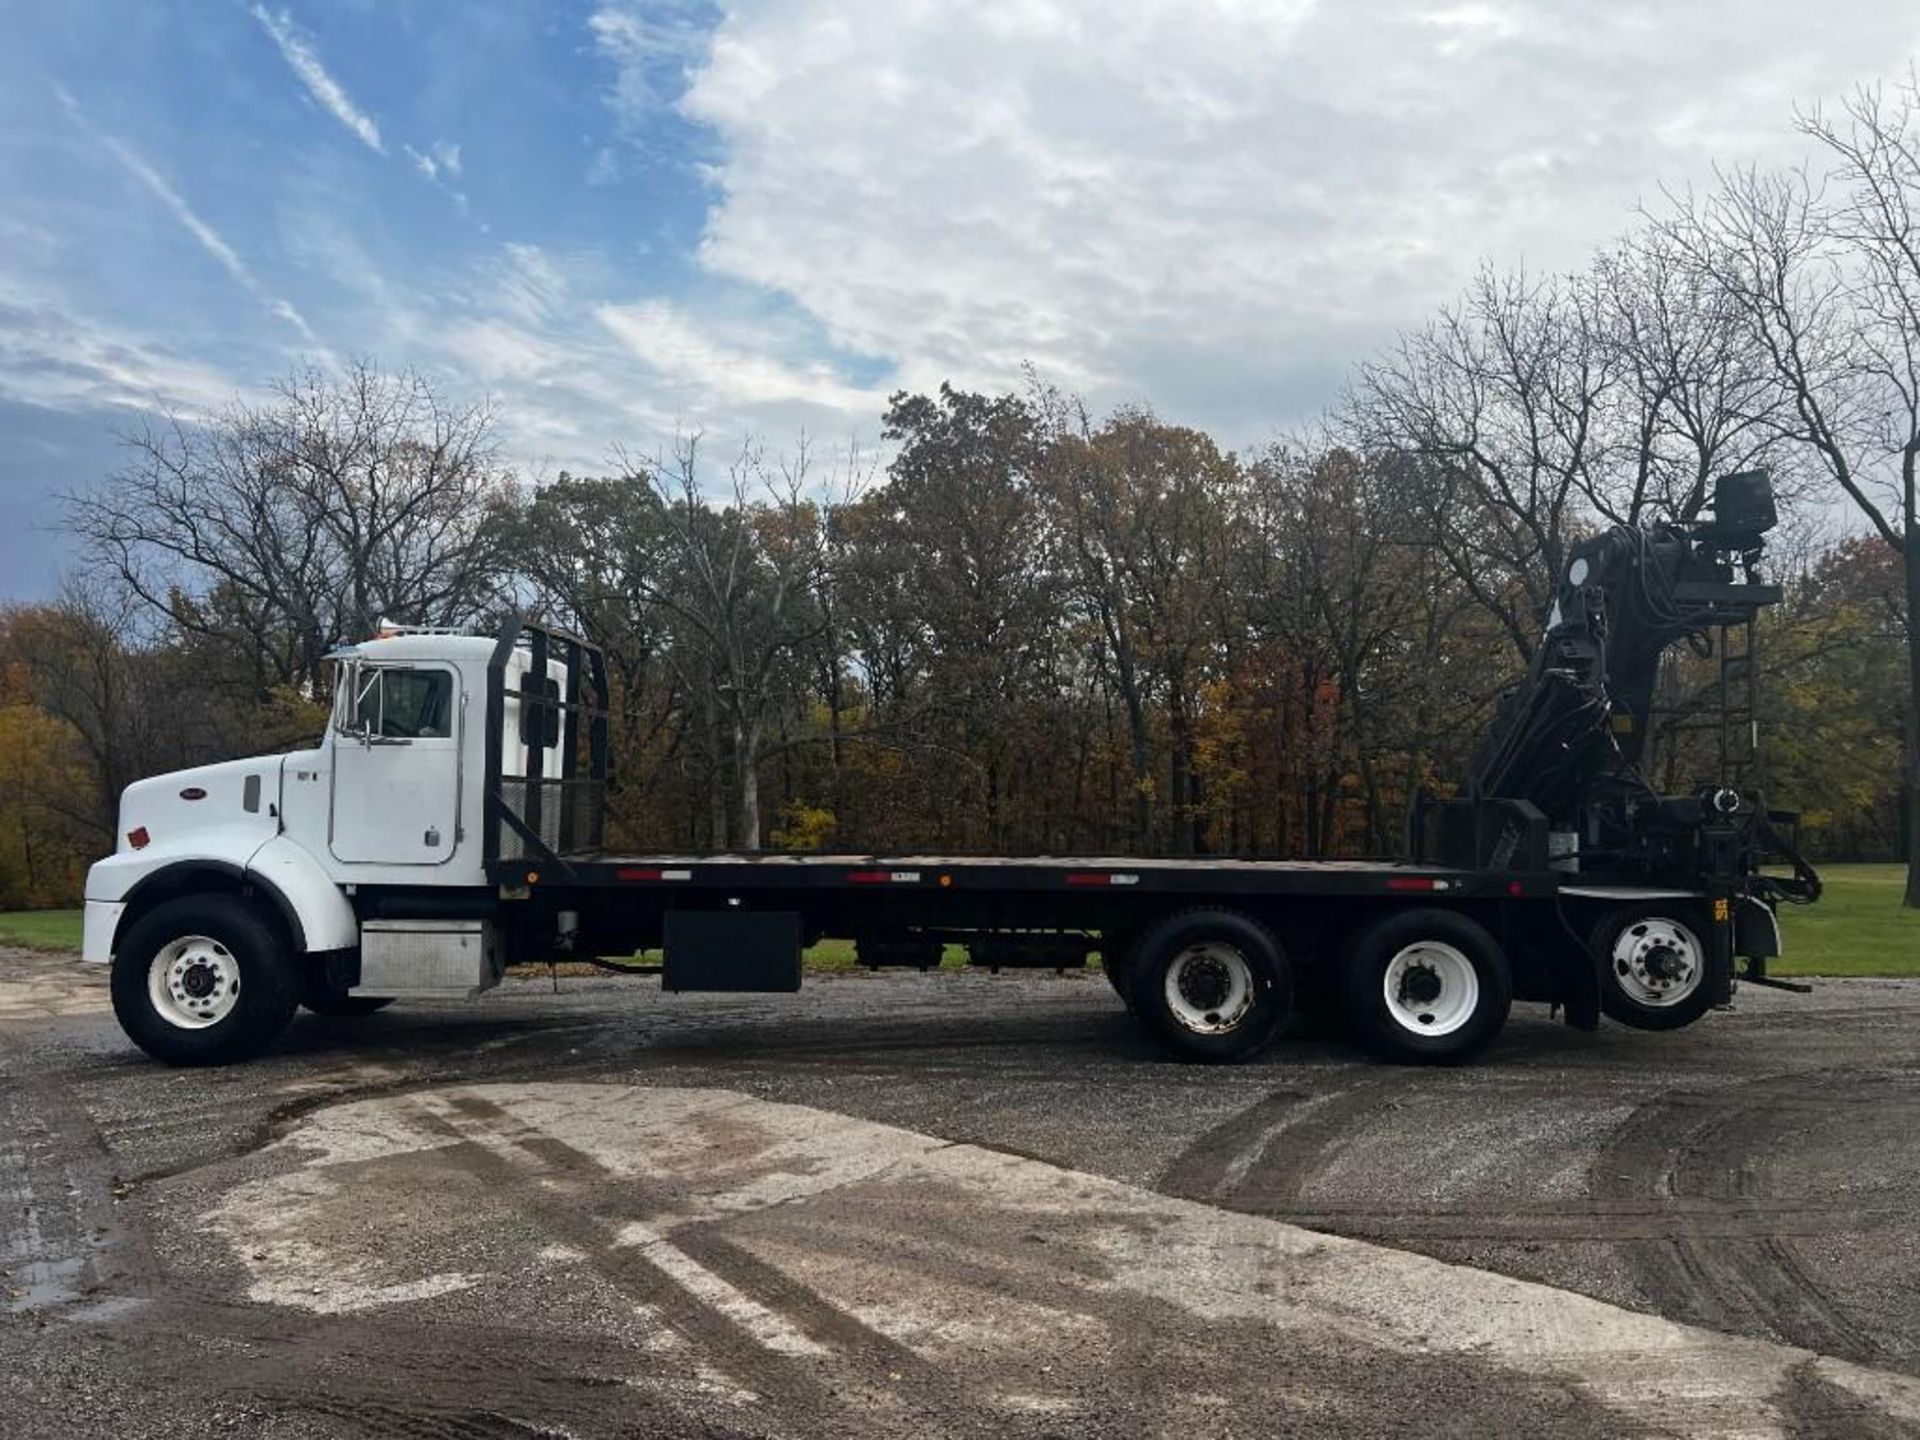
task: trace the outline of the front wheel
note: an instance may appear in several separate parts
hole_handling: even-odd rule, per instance
[[[1285,958],[1274,937],[1256,921],[1232,911],[1195,910],[1173,915],[1143,933],[1123,971],[1133,1013],[1157,1033],[1182,1059],[1218,1063],[1247,1060],[1270,1044],[1291,1009],[1291,982]]]
[[[109,981],[114,1011],[125,1033],[146,1053],[166,1063],[185,1066],[223,1064],[259,1052],[283,1031],[296,1007],[299,991],[290,956],[277,930],[238,896],[181,897],[161,904],[135,922],[117,946]]]
[[[1601,973],[1601,1000],[1604,1013],[1617,1022],[1639,1030],[1664,1031],[1682,1028],[1700,1018],[1709,1007],[1705,917],[1694,907],[1668,902],[1626,908],[1602,917],[1592,934],[1591,947]]]
[[[1346,978],[1347,1014],[1359,1040],[1380,1057],[1402,1063],[1452,1063],[1467,1059],[1491,1043],[1504,1024],[1511,1006],[1511,980],[1505,954],[1493,936],[1473,919],[1450,911],[1421,909],[1387,916],[1363,930],[1350,956]]]

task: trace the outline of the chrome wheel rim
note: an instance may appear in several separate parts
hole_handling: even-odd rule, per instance
[[[1668,917],[1649,917],[1624,927],[1614,939],[1610,960],[1615,980],[1626,997],[1644,1006],[1663,1009],[1683,1002],[1698,989],[1705,971],[1703,946],[1697,936],[1686,926]]]
[[[1469,1023],[1477,1009],[1481,992],[1478,974],[1470,959],[1458,948],[1442,942],[1427,940],[1408,945],[1394,955],[1383,975],[1383,993],[1387,1013],[1396,1025],[1414,1035],[1437,1037],[1453,1034]]]
[[[170,1025],[187,1030],[209,1028],[228,1016],[237,1003],[241,981],[238,960],[220,941],[201,935],[180,936],[162,947],[150,962],[148,976],[149,999],[155,1012]]]
[[[1198,1035],[1226,1034],[1242,1022],[1254,1004],[1255,989],[1252,969],[1244,954],[1234,946],[1221,941],[1205,941],[1190,945],[1178,953],[1167,969],[1164,985],[1164,1000],[1169,1013],[1184,1028]]]

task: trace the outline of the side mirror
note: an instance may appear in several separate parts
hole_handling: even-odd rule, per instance
[[[381,686],[381,671],[377,668],[366,668],[356,659],[342,664],[336,675],[336,698],[337,716],[334,728],[338,735],[360,741],[363,746],[370,746],[378,736],[378,722],[368,718],[370,696],[373,701],[371,708],[374,715],[380,714],[384,696]]]

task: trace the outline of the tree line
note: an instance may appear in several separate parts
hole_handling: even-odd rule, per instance
[[[1802,172],[1727,172],[1708,193],[1671,197],[1579,274],[1481,271],[1460,301],[1357,368],[1342,403],[1313,431],[1240,453],[1138,405],[1100,414],[1033,375],[1006,393],[897,393],[881,418],[887,458],[687,434],[658,454],[620,454],[605,474],[527,485],[500,456],[491,407],[457,403],[412,372],[299,373],[209,421],[155,424],[128,437],[124,469],[73,494],[67,516],[87,558],[56,602],[0,614],[0,908],[70,899],[86,859],[110,846],[117,790],[139,774],[313,739],[325,715],[327,653],[382,621],[487,627],[515,610],[545,614],[605,647],[616,695],[609,835],[626,846],[1329,854],[1393,852],[1417,791],[1452,785],[1502,689],[1532,654],[1567,549],[1598,526],[1694,516],[1719,472],[1771,467],[1789,511],[1771,562],[1789,597],[1763,624],[1766,794],[1803,810],[1811,847],[1836,858],[1911,856],[1920,804],[1920,521],[1914,483],[1920,438],[1920,90],[1911,82],[1799,120],[1825,159]],[[1656,784],[1677,789],[1711,775],[1710,743],[1689,722],[1714,704],[1718,664],[1684,649],[1669,662],[1650,767]]]

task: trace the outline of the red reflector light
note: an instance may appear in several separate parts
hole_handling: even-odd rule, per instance
[[[131,847],[137,850],[145,848],[150,842],[150,835],[146,827],[140,826],[128,832],[127,838]]]
[[[861,884],[888,883],[891,878],[890,872],[882,870],[864,870],[848,872],[847,879],[849,883]]]
[[[1398,891],[1432,891],[1439,888],[1439,882],[1429,877],[1390,877],[1386,883],[1388,889]]]
[[[1103,872],[1070,872],[1066,877],[1066,884],[1081,886],[1108,886],[1111,882],[1111,876]]]
[[[616,872],[616,878],[621,881],[652,881],[661,879],[662,872],[658,869],[632,868],[618,868]]]

